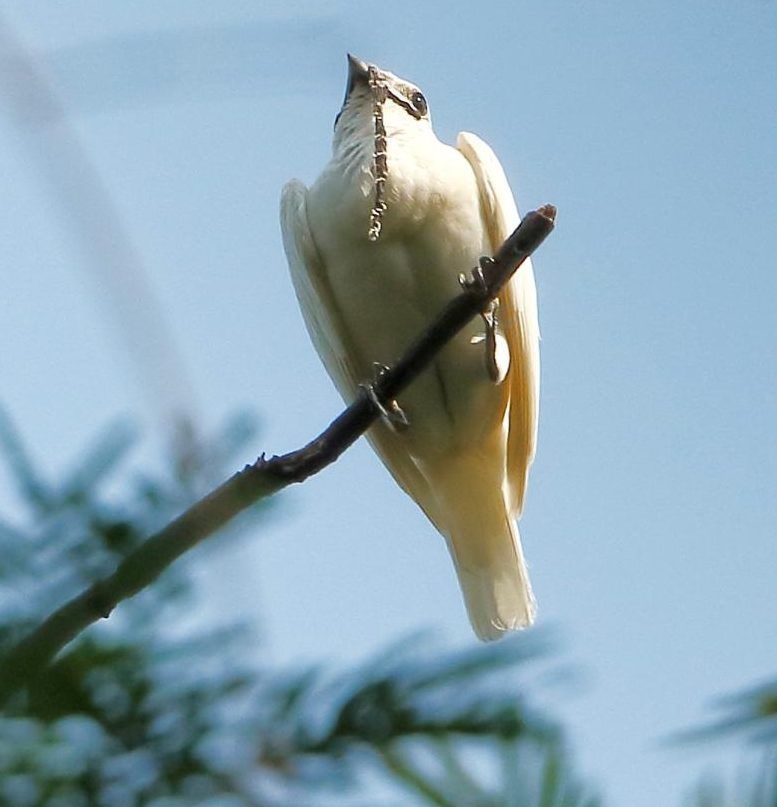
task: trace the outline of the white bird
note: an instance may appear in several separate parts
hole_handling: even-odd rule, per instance
[[[346,97],[335,123],[332,158],[310,190],[294,179],[283,188],[281,203],[283,241],[295,290],[310,337],[336,387],[349,404],[374,377],[376,365],[391,365],[459,290],[459,274],[473,269],[482,255],[492,255],[519,223],[518,211],[501,165],[491,149],[474,134],[460,133],[455,148],[440,142],[433,132],[426,100],[416,85],[350,56]],[[499,295],[495,329],[476,319],[442,350],[431,367],[408,388],[368,433],[369,441],[397,482],[420,506],[446,540],[475,633],[485,641],[532,624],[536,609],[516,523],[523,507],[529,469],[536,451],[539,387],[539,335],[535,283],[528,259]]]

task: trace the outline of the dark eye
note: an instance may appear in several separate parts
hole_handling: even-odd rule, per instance
[[[428,108],[427,102],[423,94],[419,91],[414,91],[411,96],[410,99],[411,104],[420,117],[426,115]]]

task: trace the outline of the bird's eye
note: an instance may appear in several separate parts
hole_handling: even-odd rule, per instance
[[[428,108],[427,102],[423,94],[419,91],[414,91],[410,97],[411,104],[420,117],[426,115]]]

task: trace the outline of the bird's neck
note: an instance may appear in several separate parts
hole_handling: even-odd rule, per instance
[[[374,149],[374,120],[371,113],[367,108],[362,110],[347,110],[339,120],[334,134],[332,152],[334,160],[346,166],[354,166],[366,161],[371,162]]]
[[[338,123],[333,141],[333,161],[340,165],[346,171],[369,169],[372,165],[375,151],[375,124],[373,116],[369,110],[363,110],[358,113],[346,116]],[[435,138],[431,130],[407,129],[402,118],[398,120],[388,115],[384,117],[389,161],[408,147],[413,150]]]

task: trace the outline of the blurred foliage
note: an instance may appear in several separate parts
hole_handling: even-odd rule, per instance
[[[704,778],[693,793],[689,802],[689,807],[777,807],[777,756],[773,751],[766,753],[754,764],[741,768],[732,783],[720,775],[711,774]]]
[[[601,802],[576,778],[560,727],[531,705],[524,669],[548,648],[536,634],[457,653],[440,653],[426,635],[406,640],[360,667],[335,674],[316,668],[275,671],[257,666],[249,652],[257,643],[248,626],[172,631],[196,604],[196,592],[187,573],[192,559],[174,565],[152,588],[122,604],[113,616],[76,639],[0,716],[0,803],[24,807],[222,806],[344,804],[404,804],[593,807]],[[22,520],[0,519],[0,651],[56,606],[114,568],[118,560],[226,475],[226,466],[251,433],[250,424],[240,418],[173,468],[154,476],[127,469],[134,437],[126,425],[110,428],[57,485],[39,473],[9,421],[0,416],[0,444],[25,511]],[[268,510],[257,507],[229,529],[234,539],[247,535]],[[198,552],[220,551],[224,538],[208,541]]]
[[[250,651],[258,643],[249,625],[181,629],[198,598],[190,577],[193,559],[187,559],[71,644],[0,716],[0,804],[21,807],[210,807],[432,804],[441,807],[602,807],[600,796],[577,776],[561,726],[537,706],[528,672],[531,663],[548,655],[549,644],[537,631],[497,644],[444,653],[427,634],[407,638],[362,665],[337,673],[317,667],[277,670],[257,665]],[[0,412],[0,447],[23,508],[18,519],[0,519],[0,652],[64,600],[112,570],[123,556],[226,476],[235,453],[253,433],[250,422],[238,417],[206,444],[178,454],[181,460],[153,476],[132,469],[129,458],[135,439],[130,428],[119,424],[106,431],[57,485],[39,472],[9,421]],[[683,743],[737,734],[756,744],[759,756],[732,776],[706,775],[684,800],[688,807],[777,807],[777,681],[719,700],[717,719],[678,738]],[[269,510],[265,503],[227,529],[234,541],[248,535]],[[198,554],[222,550],[226,535],[197,549]]]
[[[683,743],[743,736],[754,751],[754,758],[737,770],[732,781],[716,772],[704,776],[687,803],[693,807],[777,807],[777,680],[773,680],[720,699],[715,706],[719,716],[706,726],[679,734],[676,739]]]
[[[682,735],[683,739],[689,740],[710,738],[732,734],[744,735],[748,739],[758,744],[777,747],[777,680],[772,680],[741,692],[719,699],[715,708],[721,715],[710,724],[694,731]]]

